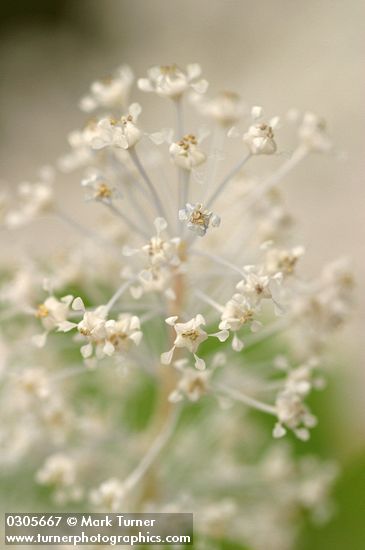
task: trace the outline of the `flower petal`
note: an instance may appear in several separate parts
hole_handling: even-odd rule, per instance
[[[282,438],[286,434],[286,430],[280,423],[276,423],[273,430],[273,437],[276,439]]]
[[[198,78],[201,75],[202,71],[200,64],[196,63],[192,63],[194,64],[188,64],[186,68],[188,78],[191,80]]]
[[[168,365],[171,363],[175,349],[175,346],[174,346],[167,352],[161,354],[160,359],[162,364],[164,365]]]
[[[76,297],[72,303],[72,310],[77,311],[85,311],[85,306],[81,298],[80,297]]]
[[[139,89],[145,92],[153,92],[154,90],[154,88],[150,82],[149,79],[143,78],[139,78],[137,82],[137,85]]]
[[[206,366],[205,361],[201,358],[200,358],[195,354],[194,353],[195,363],[195,367],[199,370],[205,370]]]

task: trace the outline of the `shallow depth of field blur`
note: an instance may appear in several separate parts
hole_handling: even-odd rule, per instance
[[[365,4],[360,0],[326,0],[299,2],[288,0],[186,0],[182,3],[175,0],[51,0],[7,0],[2,7],[0,17],[0,186],[7,188],[23,179],[32,178],[40,166],[54,161],[66,148],[66,133],[82,124],[83,116],[76,105],[92,81],[123,63],[131,64],[137,76],[143,76],[150,65],[158,64],[199,62],[213,90],[234,89],[250,104],[263,105],[268,113],[282,112],[291,107],[313,110],[326,118],[337,153],[320,159],[311,158],[283,183],[287,201],[297,220],[298,241],[308,249],[303,264],[307,273],[312,274],[325,263],[339,256],[352,257],[357,283],[356,307],[349,324],[331,343],[336,366],[330,377],[328,387],[313,408],[321,421],[306,446],[324,458],[337,459],[343,471],[333,493],[337,511],[330,524],[320,529],[308,525],[300,539],[297,550],[362,550],[365,543],[365,418],[364,395],[365,381],[363,329],[365,319],[364,262],[365,143],[364,76],[365,41],[364,36]],[[40,223],[12,234],[12,242],[0,235],[1,262],[21,254],[28,245],[43,253],[71,237],[70,231],[54,221]],[[0,511],[11,511],[9,502],[22,511],[32,510],[32,502],[24,492],[28,486],[25,480],[0,479]],[[64,178],[60,195],[70,211],[87,218],[88,205],[79,206],[81,195],[77,182]],[[151,97],[143,97],[148,125],[158,124],[159,112],[147,112]],[[304,444],[298,444],[298,453],[302,452]],[[168,125],[164,118],[159,127]]]

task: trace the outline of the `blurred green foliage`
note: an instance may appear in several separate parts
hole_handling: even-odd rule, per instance
[[[342,474],[334,489],[333,496],[337,511],[332,521],[323,527],[318,528],[308,523],[303,530],[303,533],[298,545],[298,550],[364,550],[365,546],[365,450],[358,457],[342,465]]]

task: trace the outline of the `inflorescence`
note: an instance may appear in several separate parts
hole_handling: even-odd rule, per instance
[[[294,222],[278,186],[308,155],[332,151],[324,120],[313,113],[293,111],[266,119],[260,106],[247,107],[236,92],[225,91],[210,97],[198,63],[182,69],[175,65],[150,68],[146,77],[136,80],[141,98],[145,91],[170,103],[175,121],[172,127],[158,127],[152,133],[145,128],[141,104],[130,101],[135,79],[130,68],[123,66],[107,79],[94,82],[79,106],[94,118],[69,135],[70,150],[52,167],[43,167],[36,183],[20,183],[15,197],[0,195],[0,219],[3,229],[9,232],[46,216],[54,216],[75,230],[75,244],[41,258],[23,256],[4,274],[0,294],[4,337],[0,339],[3,384],[1,437],[3,463],[20,462],[32,452],[43,463],[36,472],[36,483],[53,487],[58,503],[87,500],[94,509],[127,510],[197,510],[201,521],[195,524],[204,536],[237,535],[257,549],[290,549],[295,534],[288,523],[294,507],[309,510],[318,519],[328,517],[328,489],[336,474],[333,466],[309,457],[295,461],[286,442],[271,442],[264,457],[254,464],[240,465],[234,459],[237,442],[254,447],[262,436],[254,418],[240,414],[247,408],[269,415],[274,439],[282,438],[289,432],[305,442],[318,421],[305,401],[311,392],[324,388],[325,345],[331,333],[345,322],[352,305],[353,278],[346,259],[330,263],[314,280],[306,280],[299,269],[304,249],[292,240]],[[101,377],[100,389],[115,405],[126,396],[138,372],[155,379],[159,392],[149,445],[124,429],[108,407],[106,417],[81,405],[75,389],[69,393],[69,385],[97,374]],[[57,179],[76,174],[87,199],[105,210],[100,221],[71,217],[56,198]],[[194,403],[214,403],[192,424],[178,422],[185,406]],[[157,457],[174,436],[174,441],[165,452],[166,471],[151,483]],[[282,156],[281,134],[295,133],[293,150]],[[265,177],[255,177],[250,171],[261,162]],[[62,353],[77,348],[71,363]],[[194,124],[188,124],[187,108],[194,111]],[[249,351],[263,349],[262,357]]]

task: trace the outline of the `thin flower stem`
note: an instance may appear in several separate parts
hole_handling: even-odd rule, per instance
[[[60,371],[54,375],[49,379],[52,381],[58,381],[63,380],[68,378],[72,378],[79,375],[91,372],[94,370],[88,368],[84,365],[80,366],[78,366],[71,368],[64,369]]]
[[[120,181],[121,186],[128,196],[128,198],[137,215],[140,217],[140,221],[144,223],[147,228],[146,219],[146,211],[141,207],[139,203],[136,199],[134,193],[136,189],[144,196],[145,192],[144,188],[140,180],[136,178],[129,168],[126,163],[121,161],[120,159],[116,157],[114,152],[110,152],[111,156],[110,157],[114,171],[116,176]],[[131,181],[125,181],[120,176],[119,170],[124,171],[124,175]]]
[[[257,400],[237,390],[221,384],[215,384],[213,387],[222,393],[233,399],[242,403],[257,410],[267,413],[274,416],[277,416],[277,412],[275,407],[273,406]]]
[[[153,307],[152,304],[142,303],[138,303],[136,304],[132,302],[123,302],[123,310],[127,312],[131,310],[133,310],[141,312],[145,312],[149,307]]]
[[[294,152],[290,158],[279,167],[277,171],[272,174],[269,178],[260,185],[253,190],[251,195],[248,196],[248,201],[245,205],[245,210],[249,209],[266,193],[271,189],[278,183],[295,167],[308,155],[308,150],[305,146],[300,145]]]
[[[148,219],[147,213],[145,208],[142,207],[135,196],[135,189],[133,189],[134,184],[129,183],[125,183],[123,187],[132,207],[133,207],[138,217],[140,222],[144,224],[144,228],[148,230],[150,223]],[[138,189],[141,193],[141,190],[138,186]]]
[[[145,170],[134,148],[130,148],[132,149],[128,149],[132,160],[142,177],[150,191],[156,210],[161,217],[167,219],[163,206],[154,186],[148,175]]]
[[[225,135],[224,129],[220,126],[216,126],[213,132],[210,148],[209,161],[210,161],[207,168],[207,172],[205,180],[205,190],[209,189],[211,184],[214,182],[217,170],[218,160],[218,153],[223,147]]]
[[[128,166],[127,164],[117,157],[116,157],[115,153],[111,151],[110,153],[111,155],[110,157],[111,159],[115,174],[120,177],[119,170],[120,169],[122,169],[127,177],[132,181],[135,186],[139,188],[140,191],[144,192],[144,189],[142,184],[141,181],[137,178],[135,176]]]
[[[180,408],[176,407],[164,425],[161,431],[158,435],[149,449],[141,460],[137,467],[134,469],[124,482],[124,487],[128,492],[135,487],[140,481],[149,469],[171,437],[174,431],[179,416]]]
[[[140,319],[141,324],[145,323],[153,319],[154,318],[163,314],[163,310],[161,309],[157,309],[159,310],[153,310],[141,316]]]
[[[227,260],[218,256],[205,251],[197,250],[193,249],[189,251],[192,255],[196,255],[209,258],[210,259],[216,263],[225,267],[227,267],[232,270],[241,275],[241,276],[244,275],[244,271],[240,268]]]
[[[176,136],[177,140],[182,138],[184,133],[183,114],[183,109],[182,100],[183,99],[179,98],[175,100],[174,101],[176,117]]]
[[[183,179],[182,199],[182,206],[185,206],[189,199],[189,193],[190,177],[190,173],[189,171],[185,171],[185,173]]]
[[[207,304],[211,306],[219,312],[221,313],[224,311],[224,307],[222,305],[215,301],[199,289],[195,289],[194,294],[199,298]]]
[[[108,208],[111,212],[124,221],[125,224],[133,231],[134,231],[144,238],[148,239],[149,237],[147,232],[142,229],[135,223],[124,213],[117,207],[111,202],[103,202]]]
[[[65,223],[70,226],[83,236],[88,238],[96,242],[100,245],[104,247],[106,245],[114,248],[113,244],[102,237],[97,233],[82,225],[78,222],[72,218],[65,212],[59,208],[58,208],[53,211],[56,217],[57,217]]]
[[[283,380],[274,380],[264,385],[264,384],[260,387],[258,387],[258,390],[262,392],[267,392],[278,391],[282,389],[285,384],[285,380],[281,379]]]
[[[254,334],[249,338],[245,341],[245,346],[243,350],[244,351],[253,346],[273,336],[289,327],[291,324],[291,318],[286,318],[284,319],[280,319],[267,326],[258,332]]]
[[[231,171],[229,172],[218,186],[217,188],[206,202],[206,208],[210,208],[216,200],[221,194],[232,179],[241,169],[247,162],[251,158],[252,154],[249,152],[239,161],[237,165],[233,167]]]
[[[136,279],[134,278],[130,280],[123,283],[117,290],[106,305],[105,308],[105,312],[107,313],[113,308],[115,304],[123,294],[130,286],[134,281]]]

